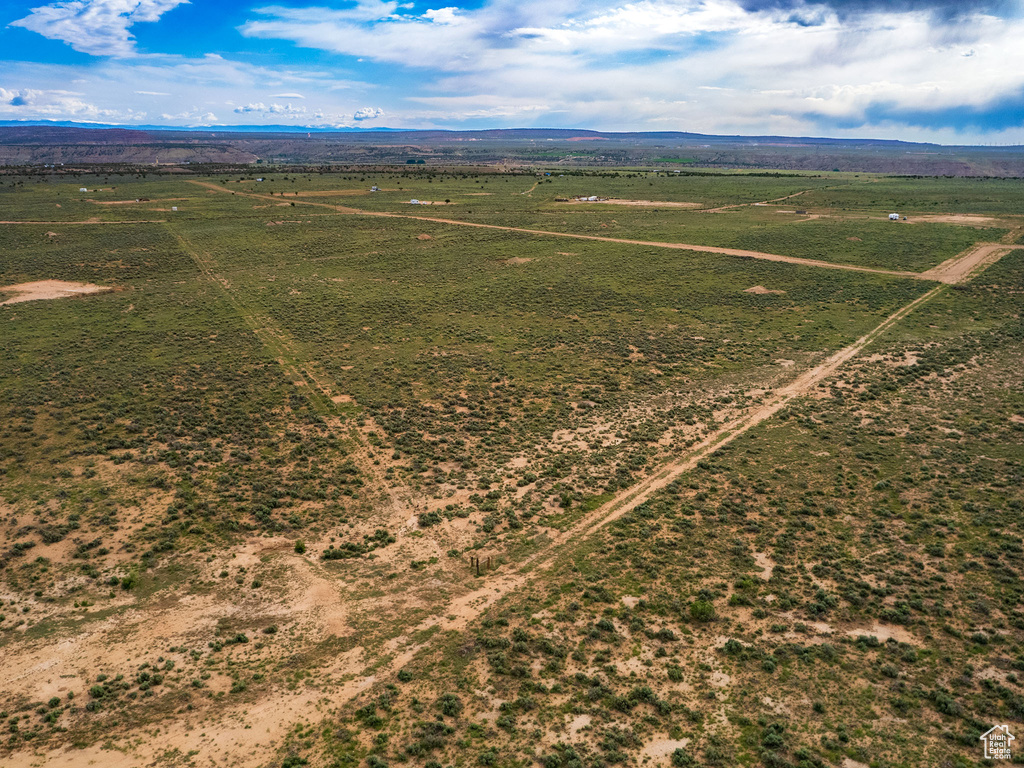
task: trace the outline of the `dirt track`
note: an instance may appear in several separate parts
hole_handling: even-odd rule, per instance
[[[85,220],[45,221],[30,220],[10,221],[0,221],[0,225],[51,225],[55,226],[72,225],[116,225],[149,224],[166,223],[166,220],[138,220],[108,221],[96,219],[89,219]]]
[[[450,225],[521,233],[551,237],[606,242],[720,254],[738,257],[789,263],[800,265],[918,279],[929,279],[918,273],[880,269],[739,249],[703,245],[639,240],[505,226],[399,213],[367,211],[349,207],[310,202],[299,200],[299,204],[330,208],[344,214],[407,219]],[[211,183],[190,181],[195,184],[220,192],[231,192]],[[278,199],[254,193],[235,193],[246,196],[263,199]]]
[[[1024,245],[1018,245],[995,243],[978,243],[972,248],[921,274],[921,278],[951,284],[962,282],[976,272],[994,263],[1009,251],[1023,249]]]

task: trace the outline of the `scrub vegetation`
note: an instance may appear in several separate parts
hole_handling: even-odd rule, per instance
[[[49,756],[66,764],[340,766],[607,768],[614,765],[981,766],[980,735],[994,725],[1024,721],[1024,529],[1024,419],[1021,180],[916,178],[847,173],[754,173],[568,168],[379,167],[352,170],[303,167],[164,173],[122,167],[106,174],[21,172],[0,177],[0,723],[0,762],[25,767]],[[19,301],[16,286],[47,281],[103,287],[103,292]],[[968,253],[959,268],[928,271]]]

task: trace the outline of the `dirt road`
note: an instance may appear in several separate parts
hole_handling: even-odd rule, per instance
[[[0,221],[0,225],[48,225],[55,226],[72,225],[76,226],[81,225],[120,225],[151,224],[166,223],[166,220],[128,220],[108,221],[90,218],[85,220],[46,221],[34,220]]]
[[[614,243],[710,253],[833,269],[878,274],[917,279],[929,279],[918,273],[879,269],[747,250],[704,245],[640,240],[506,226],[407,214],[361,210],[345,206],[338,206],[299,200],[298,204],[329,208],[343,214],[406,219],[449,225],[527,234],[550,237]],[[231,192],[217,185],[193,180],[189,182],[220,192]],[[235,194],[262,199],[279,199],[260,194],[235,192]]]
[[[994,263],[1007,253],[1013,250],[1024,249],[1024,245],[1019,245],[996,243],[978,243],[973,247],[953,258],[921,274],[921,279],[928,279],[949,284],[963,282],[974,273]]]

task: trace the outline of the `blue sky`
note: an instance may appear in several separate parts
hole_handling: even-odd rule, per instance
[[[387,0],[64,0],[52,3],[4,0],[0,7],[0,119],[196,126],[271,124],[411,128],[549,127],[888,138],[953,143],[1024,143],[1024,0],[627,0],[474,0],[470,3]]]

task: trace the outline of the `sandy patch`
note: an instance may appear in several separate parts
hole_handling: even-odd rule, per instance
[[[862,239],[858,237],[852,236],[854,237],[848,237],[847,239],[848,241],[857,242],[862,242]]]
[[[690,743],[689,739],[674,740],[670,739],[661,739],[652,742],[644,746],[641,755],[658,760],[661,759],[669,758],[675,750],[684,748]]]
[[[331,397],[332,402],[337,403],[351,403],[355,401],[351,396],[344,394],[340,394]]]
[[[453,205],[453,203],[442,201],[416,200],[416,202],[408,201],[407,204],[414,205],[438,205],[442,206],[449,205]]]
[[[433,239],[431,235],[423,233],[416,236],[416,239],[420,241],[428,241]]]
[[[967,214],[930,214],[908,218],[908,224],[910,221],[921,222],[950,223],[962,225],[990,225],[998,221],[996,218],[986,216]]]
[[[583,714],[575,717],[569,724],[568,728],[570,735],[575,736],[584,728],[590,725],[592,720],[590,715]]]
[[[846,634],[851,637],[868,636],[874,636],[880,641],[884,642],[890,639],[909,644],[916,645],[920,644],[917,638],[905,629],[894,626],[883,626],[876,623],[873,627],[862,629],[852,629],[847,631]]]
[[[786,291],[778,289],[769,289],[760,285],[759,285],[748,288],[743,292],[760,295],[784,295]]]
[[[710,678],[710,682],[713,687],[723,687],[729,685],[732,681],[732,677],[726,673],[719,671],[712,671]]]
[[[771,579],[775,563],[773,561],[766,553],[754,552],[754,561],[761,570],[761,578],[766,581]]]
[[[574,198],[566,201],[571,204],[588,203],[595,203],[641,207],[691,208],[697,208],[701,207],[701,203],[691,202],[659,201],[643,200],[631,200],[610,198],[610,199],[589,200]]]
[[[528,263],[534,260],[532,258],[520,257],[515,257],[504,260],[504,263],[510,265],[516,265]]]
[[[179,197],[177,198],[162,198],[154,200],[144,199],[138,199],[111,201],[88,200],[88,202],[99,205],[115,205],[144,204],[154,202],[164,203],[174,201],[186,201],[192,199],[185,197]]]
[[[632,609],[636,607],[640,601],[640,598],[635,596],[624,596],[622,599],[622,603],[627,607]]]
[[[110,291],[114,288],[91,284],[53,280],[47,280],[0,287],[0,295],[14,293],[12,297],[0,302],[0,305],[12,304],[30,301],[54,299]]]
[[[1014,414],[1010,416],[1010,421],[1014,423],[1024,424],[1024,416]]]

